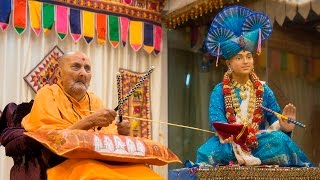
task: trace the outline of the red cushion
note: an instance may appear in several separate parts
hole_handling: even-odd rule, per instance
[[[240,145],[244,150],[248,150],[247,146],[245,145],[248,134],[248,129],[246,126],[245,128],[243,124],[229,124],[217,122],[213,122],[213,126],[218,134],[221,138],[226,139],[232,136],[233,134],[233,140],[235,143]]]

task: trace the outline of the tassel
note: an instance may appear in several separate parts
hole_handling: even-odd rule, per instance
[[[217,57],[216,62],[216,67],[218,67],[219,56],[220,50],[220,42],[218,45],[218,52],[217,55],[218,53]]]
[[[260,55],[261,51],[261,29],[259,29],[259,33],[258,42],[257,50],[257,54]]]

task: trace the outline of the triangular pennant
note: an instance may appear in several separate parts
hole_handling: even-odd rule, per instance
[[[160,53],[162,40],[162,27],[160,26],[155,26],[154,31],[155,31],[154,40],[154,54],[157,55]]]
[[[33,1],[29,1],[29,12],[31,27],[34,32],[37,35],[35,36],[39,36],[41,29],[41,8],[42,4],[41,2]]]
[[[11,0],[0,0],[0,27],[4,32],[8,27],[10,18],[11,10]]]
[[[62,40],[65,38],[68,33],[68,9],[70,8],[63,6],[57,5],[55,10],[56,10],[55,14],[56,22],[55,28],[56,32],[57,33],[59,38]]]
[[[108,37],[111,44],[115,49],[118,46],[120,38],[119,37],[119,17],[111,15],[109,15],[108,18]]]
[[[275,8],[276,14],[275,20],[277,21],[280,26],[282,26],[283,22],[284,23],[286,16],[286,2],[284,1],[279,1],[278,3],[277,1],[277,6],[273,8]]]
[[[121,39],[123,47],[125,47],[127,42],[128,36],[129,27],[130,21],[128,18],[124,17],[120,17],[121,37]]]
[[[311,6],[313,11],[319,15],[320,15],[320,1],[317,1],[315,0],[310,2],[313,4]]]
[[[301,16],[306,20],[309,14],[311,7],[311,3],[309,2],[305,3],[298,3],[298,11]]]
[[[80,14],[80,10],[78,9],[70,9],[70,14],[69,18],[70,26],[71,35],[74,41],[76,42],[80,39],[81,35],[81,25]]]
[[[96,21],[98,41],[99,44],[104,44],[106,40],[106,15],[104,14],[97,13],[96,16]]]
[[[295,3],[286,3],[285,8],[286,17],[290,18],[288,19],[292,21],[293,21],[293,20],[297,13],[297,4]]]
[[[132,5],[133,4],[133,0],[122,0],[122,3],[124,3],[128,5]]]
[[[151,53],[154,49],[154,36],[153,25],[149,23],[144,23],[144,49],[147,53]]]
[[[138,51],[142,46],[143,40],[143,23],[139,21],[131,21],[130,23],[129,38],[130,44],[134,51]]]
[[[83,36],[86,42],[89,44],[91,43],[94,37],[94,13],[92,12],[86,11],[82,11],[83,21]]]
[[[43,3],[42,16],[43,29],[45,33],[49,32],[51,30],[54,23],[54,5],[50,4]]]
[[[13,24],[16,31],[20,36],[24,31],[27,25],[27,18],[26,20],[27,14],[27,1],[25,0],[14,0],[14,5],[13,20]]]

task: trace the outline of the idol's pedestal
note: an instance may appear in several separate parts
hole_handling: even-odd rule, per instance
[[[320,168],[314,167],[288,167],[266,166],[257,166],[253,167],[237,166],[220,166],[218,167],[209,167],[186,168],[171,170],[169,173],[169,180],[179,180],[177,179],[186,180],[194,180],[198,179],[202,180],[213,179],[257,179],[290,179],[294,180],[299,179],[312,179],[316,180],[320,179]]]

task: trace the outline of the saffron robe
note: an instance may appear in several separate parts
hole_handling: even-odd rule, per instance
[[[55,130],[63,129],[67,129],[82,118],[90,114],[90,111],[95,111],[104,107],[100,98],[92,93],[88,93],[78,102],[63,90],[60,81],[58,84],[50,85],[46,85],[37,92],[31,111],[22,121],[22,125],[26,131],[35,131],[39,129],[57,129]],[[155,179],[153,180],[163,179],[144,164],[117,163],[117,165],[108,164],[100,161],[88,159],[67,159],[66,161],[52,168],[47,170],[47,175],[48,179],[84,179],[88,180],[95,179]],[[108,134],[117,134],[117,127],[114,123],[101,129],[102,132]]]

